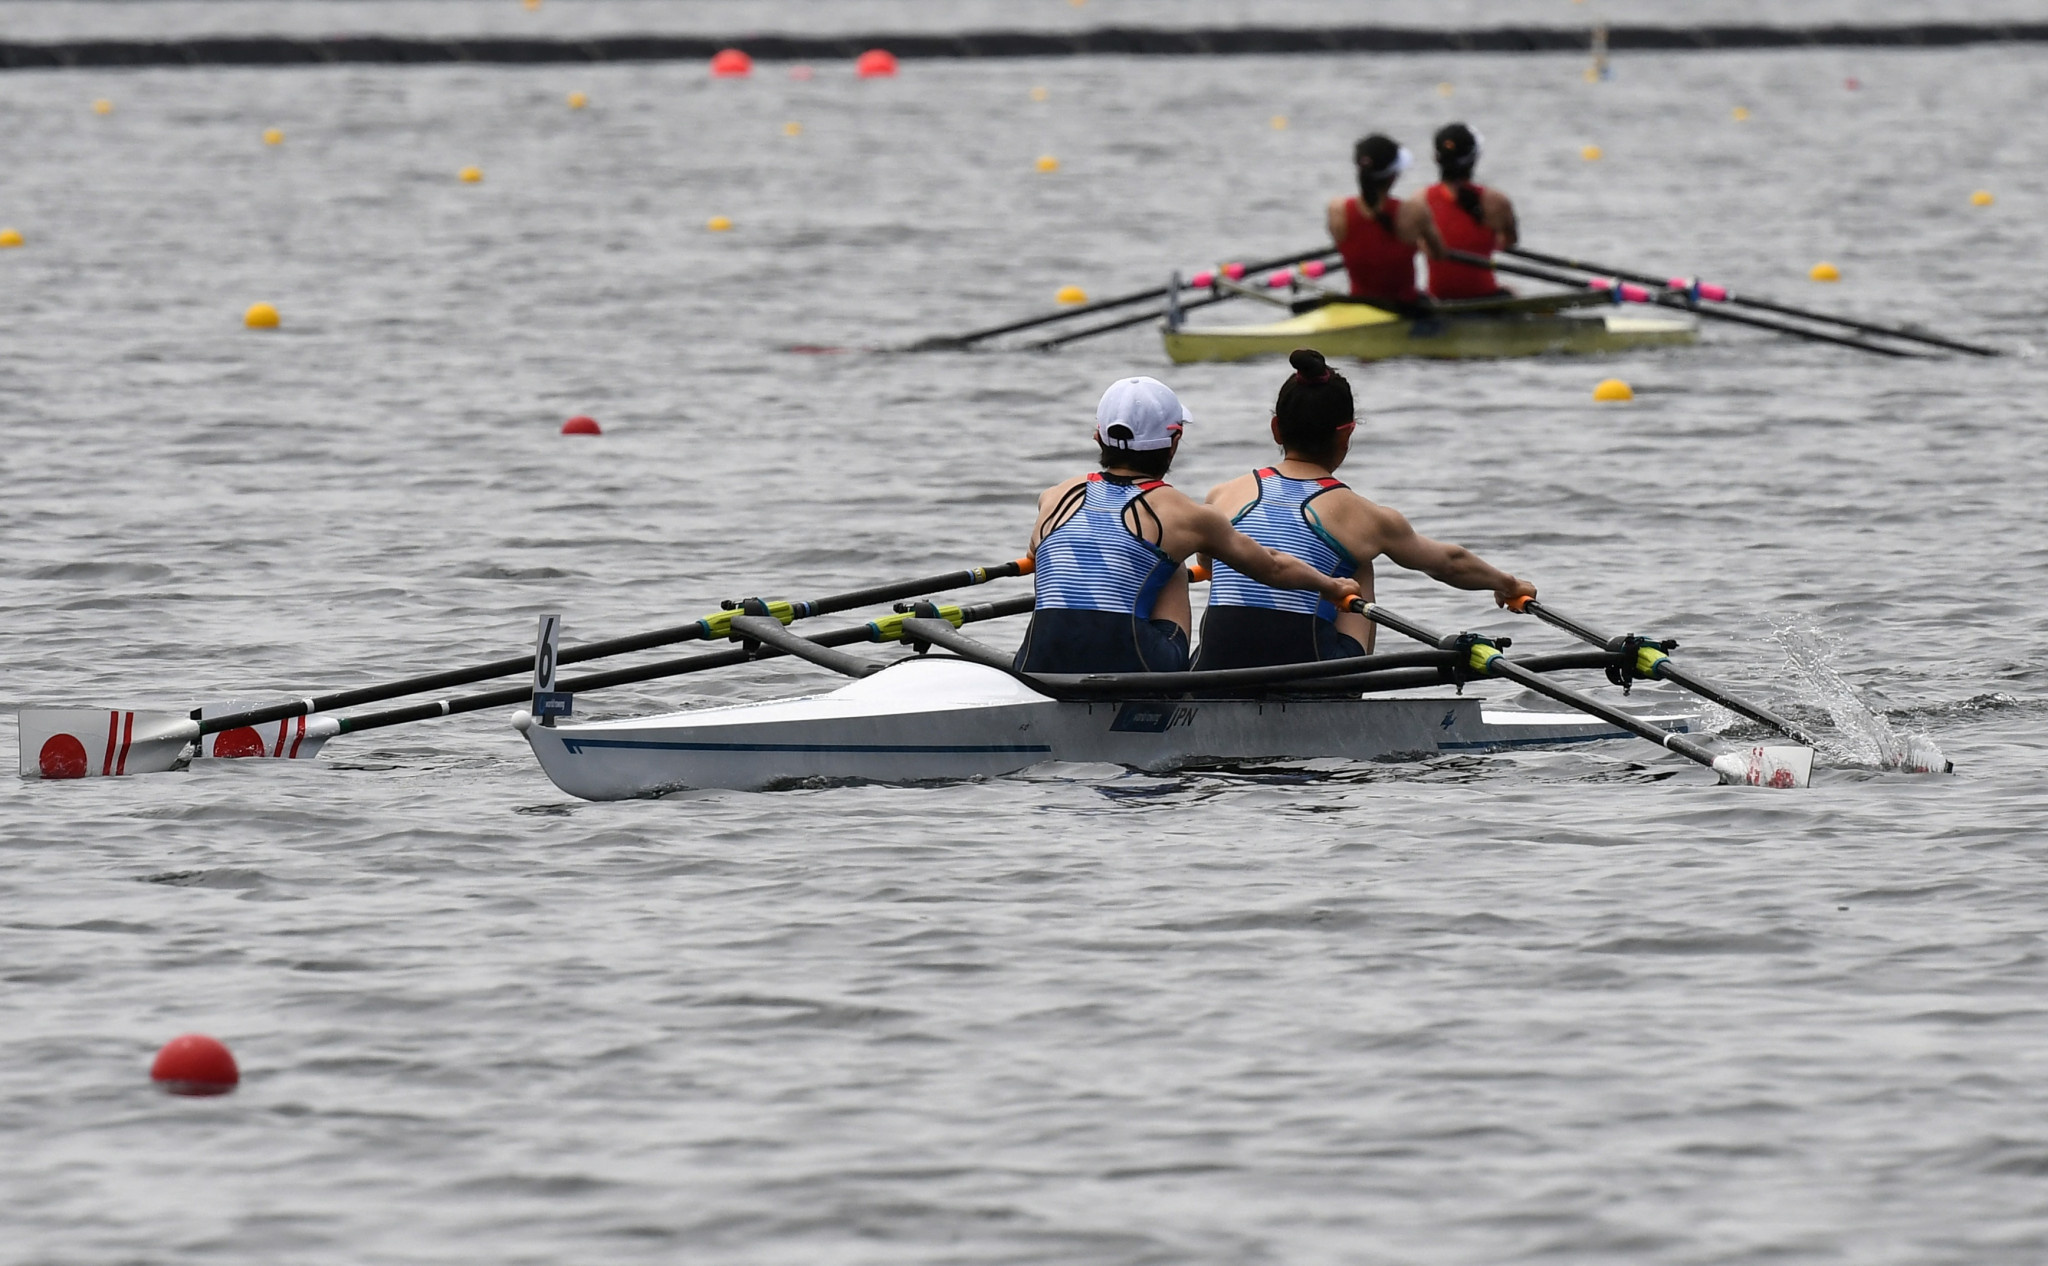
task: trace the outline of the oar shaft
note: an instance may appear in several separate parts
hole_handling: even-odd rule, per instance
[[[1899,327],[1887,326],[1742,295],[1730,291],[1725,301],[1780,314],[1825,322],[1869,333],[1917,342],[1986,357],[2003,355],[1996,349]],[[1646,285],[1664,287],[1670,282],[1652,274],[1613,268],[1587,261],[1517,247],[1504,249],[1503,253],[1531,261],[1624,279]]]
[[[333,711],[431,691],[447,689],[531,671],[533,660],[530,654],[219,716],[205,718],[199,723],[202,735],[320,712]],[[968,587],[1027,573],[1029,560],[1019,559],[993,566],[973,568],[880,585],[792,605],[795,618],[827,614],[933,593],[941,590]],[[708,619],[667,628],[563,648],[556,663],[566,665],[715,636]],[[436,710],[422,715],[443,715]]]
[[[1647,302],[1660,306],[1693,312],[1703,317],[1847,347],[1873,354],[1896,358],[1912,358],[1912,353],[1822,331],[1803,328],[1719,308],[1696,308],[1673,295],[1659,291],[1650,293]],[[1454,261],[1588,290],[1599,289],[1582,279],[1552,269],[1511,263],[1452,249],[1445,254]]]
[[[1146,312],[1100,324],[1028,344],[1031,350],[1047,350],[1085,339],[1159,319],[1156,312]],[[1237,296],[1229,293],[1222,293],[1190,301],[1182,305],[1183,311],[1189,311],[1228,301]]]

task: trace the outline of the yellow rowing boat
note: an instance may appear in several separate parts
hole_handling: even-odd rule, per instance
[[[1449,312],[1423,317],[1406,317],[1367,304],[1339,302],[1271,323],[1200,328],[1163,324],[1164,349],[1175,363],[1240,360],[1263,356],[1283,356],[1297,348],[1313,348],[1326,356],[1373,360],[1403,357],[1450,359],[1518,357],[1551,354],[1601,354],[1648,347],[1687,345],[1698,341],[1697,319],[1683,312],[1609,306],[1575,311],[1494,309],[1475,312]]]

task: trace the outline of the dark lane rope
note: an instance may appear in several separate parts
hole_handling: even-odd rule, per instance
[[[1362,26],[1318,29],[1263,27],[1174,29],[1106,28],[1074,32],[987,31],[963,33],[729,37],[622,35],[578,39],[249,36],[162,41],[97,40],[47,43],[0,43],[0,69],[225,65],[236,66],[489,63],[526,64],[707,59],[723,47],[737,47],[765,61],[850,59],[869,48],[886,48],[900,58],[1048,57],[1086,55],[1225,55],[1302,53],[1585,52],[1591,40],[1585,29],[1526,27],[1432,29]],[[2048,42],[2048,22],[1793,26],[1754,25],[1686,27],[1612,26],[1607,33],[1610,51],[1692,51],[1834,47],[1942,47],[2001,42]]]

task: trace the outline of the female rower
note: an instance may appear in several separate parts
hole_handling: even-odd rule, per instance
[[[1021,672],[1100,673],[1184,670],[1187,666],[1191,617],[1185,559],[1198,552],[1228,561],[1233,567],[1282,593],[1299,587],[1336,604],[1358,595],[1356,583],[1318,571],[1299,559],[1274,552],[1236,530],[1223,515],[1162,483],[1175,455],[1188,414],[1170,388],[1147,376],[1113,383],[1098,403],[1096,436],[1101,470],[1058,483],[1040,495],[1030,552],[1035,561],[1035,607],[1031,625],[1013,663]]]
[[[1373,596],[1372,560],[1381,556],[1459,589],[1492,591],[1499,606],[1536,593],[1535,586],[1496,568],[1462,547],[1422,537],[1397,510],[1365,500],[1333,476],[1348,455],[1356,423],[1351,385],[1316,351],[1303,349],[1289,356],[1295,370],[1278,393],[1270,430],[1285,452],[1282,462],[1216,486],[1205,499],[1250,538],[1271,549],[1287,551],[1333,577],[1354,577],[1368,602]],[[1374,627],[1365,618],[1310,593],[1278,590],[1218,559],[1211,563],[1210,602],[1203,618],[1198,670],[1249,667],[1351,657],[1371,651]]]
[[[1328,229],[1345,263],[1353,298],[1404,314],[1417,314],[1423,307],[1415,281],[1414,257],[1419,246],[1434,260],[1445,248],[1425,204],[1393,198],[1390,190],[1413,161],[1409,151],[1384,135],[1374,133],[1358,141],[1354,153],[1360,196],[1330,200],[1326,213]]]
[[[1463,123],[1452,123],[1437,131],[1433,148],[1441,179],[1426,190],[1424,200],[1441,240],[1454,250],[1490,257],[1497,250],[1516,246],[1519,231],[1512,203],[1504,193],[1471,182],[1482,144],[1479,135]],[[1438,300],[1478,299],[1509,295],[1491,269],[1434,256],[1427,263],[1429,295]]]

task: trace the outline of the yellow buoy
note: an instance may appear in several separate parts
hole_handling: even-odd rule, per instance
[[[263,131],[262,138],[265,144],[274,146],[282,143],[284,139],[284,132],[280,129],[273,127]]]
[[[1598,383],[1593,392],[1593,400],[1600,402],[1616,402],[1633,400],[1634,394],[1629,384],[1622,380],[1611,377]]]
[[[1060,165],[1059,160],[1051,155],[1041,155],[1036,162],[1036,170],[1042,173],[1049,173],[1057,171]]]
[[[1056,301],[1061,304],[1068,305],[1081,304],[1087,302],[1087,295],[1081,287],[1069,284],[1060,288],[1056,296]]]
[[[733,223],[730,218],[722,215],[717,215],[710,218],[707,222],[707,229],[714,232],[723,232],[731,230]]]
[[[1439,95],[1445,97],[1449,97],[1453,95],[1455,90],[1454,85],[1450,82],[1441,82],[1437,84],[1436,89]]]
[[[104,116],[113,113],[114,105],[110,99],[101,98],[94,101],[92,107],[95,114]]]
[[[803,129],[802,124],[796,121],[788,121],[783,126],[783,131],[784,135],[792,137],[800,135]]]
[[[1286,130],[1289,121],[1286,115],[1274,115],[1269,121],[1270,127],[1274,130]]]
[[[1809,272],[1809,279],[1818,282],[1835,282],[1840,280],[1840,270],[1833,264],[1825,260],[1814,265]]]
[[[542,4],[542,0],[523,0],[523,7],[528,11],[534,11],[539,9]]]
[[[1732,117],[1736,122],[1746,121],[1751,117],[1750,112],[1746,107],[1737,106],[1732,109]]]
[[[1584,69],[1582,76],[1583,80],[1590,83],[1597,82],[1601,79],[1597,68],[1593,66],[1589,66]]]
[[[1988,190],[1977,190],[1971,196],[1971,202],[1973,206],[1983,207],[1992,205],[1995,201],[1993,196]]]
[[[458,174],[459,178],[463,183],[479,183],[484,179],[482,170],[475,166],[464,166]]]
[[[245,327],[252,329],[274,329],[280,327],[280,315],[278,310],[273,304],[266,302],[257,302],[246,310],[244,319]]]
[[[13,248],[22,246],[25,240],[21,232],[11,227],[9,228],[0,228],[0,248]]]
[[[1581,151],[1582,158],[1586,161],[1600,161],[1604,156],[1604,152],[1600,146],[1594,145],[1585,145]]]
[[[1031,100],[1035,102],[1042,102],[1047,100],[1049,96],[1048,89],[1042,86],[1035,86],[1030,91],[1029,95]]]
[[[577,110],[584,109],[588,103],[588,96],[583,91],[572,91],[566,96],[567,104],[570,109]]]

